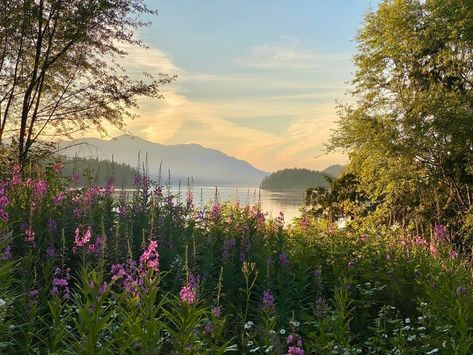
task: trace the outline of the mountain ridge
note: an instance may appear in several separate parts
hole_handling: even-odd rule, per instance
[[[258,169],[246,161],[235,157],[213,148],[207,148],[197,143],[168,145],[151,142],[136,136],[126,134],[107,140],[96,138],[83,138],[61,142],[60,146],[66,156],[91,157],[98,157],[104,159],[112,159],[117,162],[136,166],[139,154],[143,163],[147,158],[150,175],[155,178],[159,173],[159,168],[162,164],[161,173],[170,170],[174,182],[192,178],[195,184],[208,184],[258,186],[263,178],[269,174],[268,172]]]

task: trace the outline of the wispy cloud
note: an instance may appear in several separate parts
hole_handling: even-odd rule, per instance
[[[247,54],[236,61],[246,67],[258,69],[299,69],[308,70],[322,67],[328,61],[346,61],[349,57],[345,55],[341,55],[318,53],[312,49],[304,47],[301,42],[297,37],[281,37],[278,41],[257,45],[250,48]]]
[[[330,98],[338,92],[335,88],[325,93],[322,83],[296,82],[288,81],[288,85],[305,91],[294,93],[285,91],[273,90],[258,96],[248,95],[237,97],[223,95],[219,100],[211,97],[192,98],[188,92],[191,81],[193,90],[198,90],[199,84],[203,87],[228,88],[228,83],[238,83],[240,89],[260,87],[262,92],[272,87],[278,88],[277,82],[268,82],[266,76],[255,76],[235,74],[191,73],[179,67],[171,57],[158,48],[130,50],[124,65],[129,73],[138,75],[145,71],[157,77],[158,73],[179,74],[179,80],[162,88],[165,99],[159,101],[141,98],[139,113],[141,118],[127,123],[127,131],[151,141],[167,144],[188,143],[196,143],[223,151],[238,158],[246,160],[258,167],[268,171],[295,166],[321,169],[332,163],[343,161],[343,156],[315,157],[321,152],[322,144],[327,139],[335,117],[334,103]],[[281,46],[269,66],[280,69],[284,65],[299,68],[306,66],[315,65],[316,57],[312,52],[300,50],[294,41],[292,51],[286,51]],[[262,47],[254,52],[263,56],[271,52],[270,47]],[[121,134],[115,127],[109,127],[109,136]],[[275,130],[264,128],[276,123],[283,129]],[[253,120],[264,120],[264,124],[252,125]]]

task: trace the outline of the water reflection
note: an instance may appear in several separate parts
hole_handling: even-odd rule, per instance
[[[219,187],[201,186],[195,186],[190,188],[194,196],[194,204],[197,206],[203,206],[213,201],[217,198],[220,202],[225,202],[229,201],[233,202],[238,201],[242,204],[256,204],[260,201],[263,210],[270,217],[277,217],[281,211],[284,213],[286,222],[290,222],[296,217],[300,216],[300,209],[304,203],[304,191],[293,191],[279,192],[259,189],[258,187],[235,187],[223,186]],[[185,200],[187,188],[185,187],[171,186],[171,194],[178,194],[182,200]],[[125,190],[131,194],[135,190],[129,189]]]
[[[262,190],[257,187],[231,187],[225,186],[219,187],[197,186],[192,188],[194,195],[194,200],[196,205],[202,204],[204,205],[212,201],[217,197],[221,202],[230,201],[238,201],[242,204],[255,204],[261,201],[262,209],[272,217],[277,217],[281,211],[284,213],[286,221],[290,222],[294,218],[300,215],[299,209],[304,205],[304,191],[295,191],[279,192],[266,190]],[[174,194],[179,191],[179,187],[173,186],[171,190]]]

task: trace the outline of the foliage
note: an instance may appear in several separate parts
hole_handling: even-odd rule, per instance
[[[313,187],[320,186],[325,187],[327,184],[323,173],[307,169],[292,168],[294,169],[285,169],[275,172],[264,178],[260,185],[262,189],[269,190],[304,190],[309,187]]]
[[[471,54],[473,47],[473,5],[472,1],[412,0],[384,0],[376,10],[368,13],[358,37],[358,52],[354,58],[357,70],[353,81],[355,104],[341,106],[337,129],[332,138],[331,148],[341,148],[347,152],[350,158],[349,170],[359,178],[361,189],[367,192],[371,200],[383,200],[378,211],[379,222],[421,226],[428,229],[430,222],[443,223],[457,229],[464,223],[471,208],[473,199],[473,127],[471,123],[473,118],[473,58]]]
[[[46,137],[49,143],[52,137],[70,137],[74,132],[93,127],[103,134],[108,123],[122,129],[125,119],[137,116],[132,110],[137,107],[137,97],[162,98],[158,87],[171,81],[173,77],[163,75],[156,80],[146,73],[141,79],[128,76],[122,65],[129,49],[146,46],[134,36],[136,31],[148,24],[138,17],[145,15],[155,15],[156,11],[152,10],[141,0],[100,1],[62,0],[19,1],[3,1],[0,5],[1,19],[0,26],[0,145],[8,137],[12,139],[18,161],[23,165],[32,146],[41,137]]]
[[[352,220],[343,231],[326,219],[319,219],[306,215],[285,227],[282,218],[268,221],[259,207],[214,201],[201,209],[194,207],[191,188],[178,196],[162,185],[151,182],[145,171],[139,171],[136,176],[137,190],[132,196],[115,196],[112,183],[103,188],[92,185],[80,189],[61,175],[60,166],[54,165],[43,170],[35,169],[24,179],[16,166],[11,169],[12,175],[1,184],[0,257],[0,348],[4,353],[203,353],[222,354],[226,352],[246,353],[293,354],[419,353],[468,354],[473,348],[473,294],[469,259],[450,247],[448,231],[441,225],[433,236],[410,235],[399,229],[366,228]]]

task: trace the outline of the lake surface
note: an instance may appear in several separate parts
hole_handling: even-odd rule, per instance
[[[304,205],[304,191],[295,191],[279,192],[259,189],[258,187],[229,187],[225,186],[221,187],[196,186],[192,190],[194,194],[194,201],[197,206],[202,199],[203,205],[215,199],[216,194],[220,202],[231,201],[239,201],[242,205],[247,204],[255,204],[261,201],[262,209],[271,217],[277,217],[281,211],[284,213],[286,222],[290,222],[294,218],[300,215],[299,209]]]
[[[222,186],[218,187],[204,186],[195,186],[190,188],[193,193],[195,206],[205,205],[213,201],[217,198],[220,202],[234,202],[239,201],[241,205],[250,204],[256,204],[260,201],[263,211],[270,217],[277,217],[281,211],[284,213],[286,223],[297,217],[301,214],[299,210],[304,204],[304,191],[295,191],[279,192],[259,189],[258,187],[242,187]],[[171,193],[175,194],[179,192],[182,200],[185,201],[187,188],[186,186],[171,186]],[[126,190],[130,192],[134,190]]]

